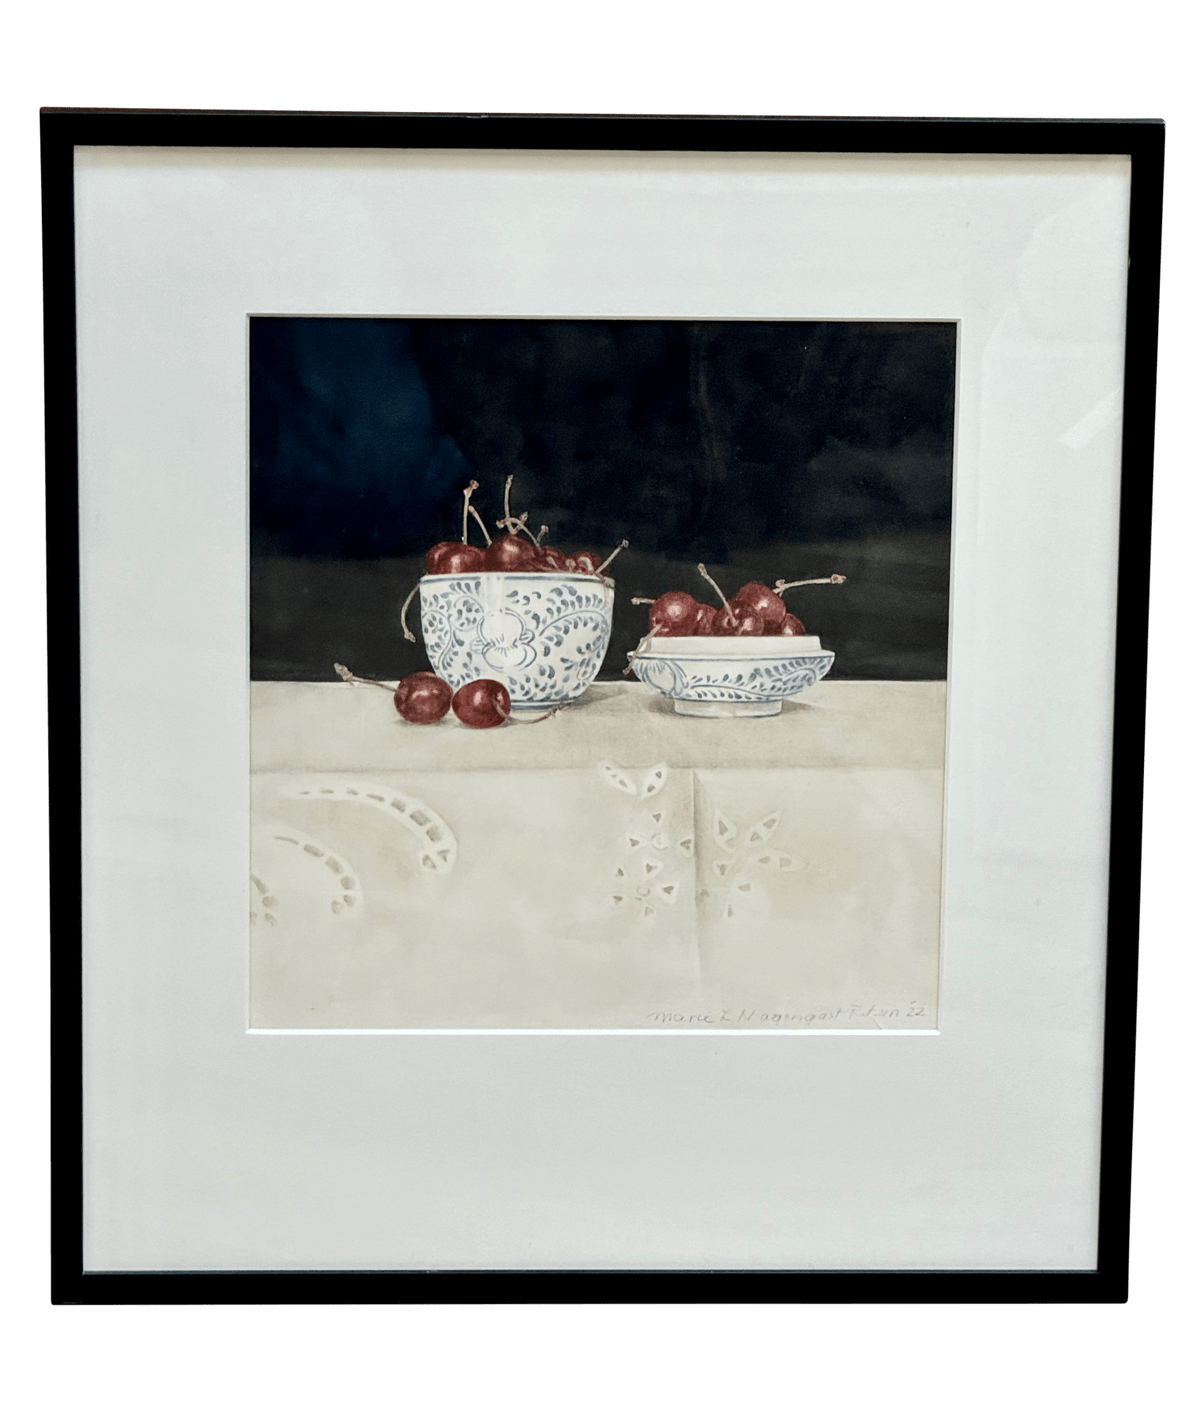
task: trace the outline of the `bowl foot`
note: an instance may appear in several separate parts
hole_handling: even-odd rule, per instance
[[[758,702],[728,702],[694,701],[674,699],[673,704],[675,712],[682,715],[706,718],[726,718],[743,717],[758,718],[781,714],[782,700]]]

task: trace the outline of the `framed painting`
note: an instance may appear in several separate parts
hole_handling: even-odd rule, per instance
[[[82,755],[55,761],[55,834],[55,1296],[59,1301],[472,1299],[1119,1300],[1126,1288],[1143,692],[1135,649],[1144,647],[1163,135],[1161,124],[129,113],[61,110],[43,113],[48,498],[78,512],[79,546],[52,550],[52,637],[79,648],[80,706],[58,711]]]
[[[953,322],[858,322],[250,317],[252,878],[251,1029],[936,1030],[956,336]]]

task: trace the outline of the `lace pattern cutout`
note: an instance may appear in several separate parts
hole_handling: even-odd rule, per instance
[[[444,874],[453,868],[457,855],[457,840],[449,825],[425,803],[411,795],[371,784],[324,778],[289,788],[285,793],[290,798],[313,801],[323,800],[356,804],[379,811],[401,826],[418,841],[419,866],[426,873]]]
[[[674,856],[690,857],[693,846],[692,835],[684,835],[673,845],[666,810],[649,809],[647,814],[637,816],[622,834],[619,847],[620,858],[614,869],[609,899],[610,908],[622,912],[631,912],[641,921],[653,919],[660,910],[671,908],[683,897],[679,866]],[[627,771],[605,760],[598,768],[602,779],[614,790],[645,803],[660,794],[668,781],[669,769],[663,762],[643,771]]]
[[[269,838],[276,844],[292,847],[300,858],[297,863],[309,863],[316,873],[319,865],[332,877],[325,886],[330,895],[329,903],[332,916],[358,917],[362,913],[365,901],[359,876],[343,855],[334,851],[318,840],[289,825],[269,826]],[[262,875],[252,866],[250,881],[252,893],[251,927],[260,922],[274,929],[282,909],[282,895],[271,891]]]
[[[711,837],[719,852],[726,857],[715,858],[710,865],[710,873],[725,887],[721,918],[735,918],[741,904],[754,898],[760,891],[760,881],[766,873],[795,871],[798,867],[796,856],[764,847],[782,823],[782,812],[776,809],[760,819],[742,835],[733,819],[718,808],[714,810],[711,828]]]

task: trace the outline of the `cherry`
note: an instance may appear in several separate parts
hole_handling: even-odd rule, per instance
[[[441,560],[464,547],[462,541],[455,540],[440,542],[432,546],[425,555],[425,568],[427,573],[433,573],[440,572]]]
[[[697,619],[691,635],[706,636],[713,634],[713,624],[719,610],[707,603],[697,603]]]
[[[600,576],[607,567],[623,549],[628,547],[628,539],[621,542],[602,562],[596,554],[587,551],[574,555],[574,566],[572,570],[590,576]],[[567,560],[569,565],[572,560]]]
[[[484,569],[486,558],[485,550],[459,542],[443,542],[435,545],[427,552],[425,562],[426,572],[431,575],[445,575],[477,572]]]
[[[805,625],[795,613],[787,612],[777,635],[790,636],[807,636]]]
[[[743,586],[736,596],[735,601],[758,612],[763,622],[763,631],[765,635],[773,635],[779,631],[787,611],[786,606],[779,594],[770,590],[764,583],[750,582]]]
[[[508,717],[511,707],[509,692],[501,683],[488,679],[478,679],[465,685],[453,694],[451,704],[455,714],[463,724],[473,728],[491,728],[501,725]]]
[[[471,495],[479,486],[477,481],[473,480],[463,489],[463,520],[461,541],[443,542],[436,544],[427,552],[425,562],[426,572],[431,575],[459,574],[480,571],[484,566],[484,550],[472,548],[468,545],[469,516],[473,514],[482,529],[487,543],[491,542],[486,527],[471,504]]]
[[[694,598],[687,592],[675,590],[665,593],[650,603],[649,621],[651,633],[665,637],[686,636],[692,634],[696,623],[698,606]],[[649,602],[649,599],[634,599],[635,602]]]
[[[536,570],[539,551],[535,545],[523,540],[513,533],[508,533],[493,541],[486,551],[485,558],[486,570],[511,572]]]
[[[567,571],[569,560],[559,549],[552,547],[541,547],[539,555],[539,570],[546,571]]]
[[[721,597],[723,608],[716,612],[712,625],[711,636],[763,636],[763,619],[754,607],[735,601],[732,605],[702,563],[697,565],[699,571]]]
[[[428,725],[441,720],[450,708],[453,695],[452,688],[441,678],[431,672],[421,671],[403,679],[396,688],[393,699],[396,710],[404,720],[417,724]]]
[[[711,636],[764,636],[764,626],[762,616],[753,608],[737,600],[716,612],[713,622]]]

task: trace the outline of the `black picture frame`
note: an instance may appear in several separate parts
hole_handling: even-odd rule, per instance
[[[83,1269],[83,1173],[82,922],[80,704],[61,688],[80,682],[79,546],[48,541],[48,622],[56,679],[50,714],[52,1009],[52,1301],[58,1303],[697,1302],[1118,1303],[1127,1300],[1135,1047],[1132,1025],[1136,1003],[1145,702],[1144,654],[1148,620],[1152,469],[1165,131],[1161,121],[887,119],[303,113],[45,109],[41,115],[47,498],[60,526],[78,515],[74,191],[73,154],[76,146],[607,150],[1038,155],[1129,155],[1131,178],[1111,807],[1110,874],[1097,1268],[1091,1271],[475,1270],[94,1273]]]

